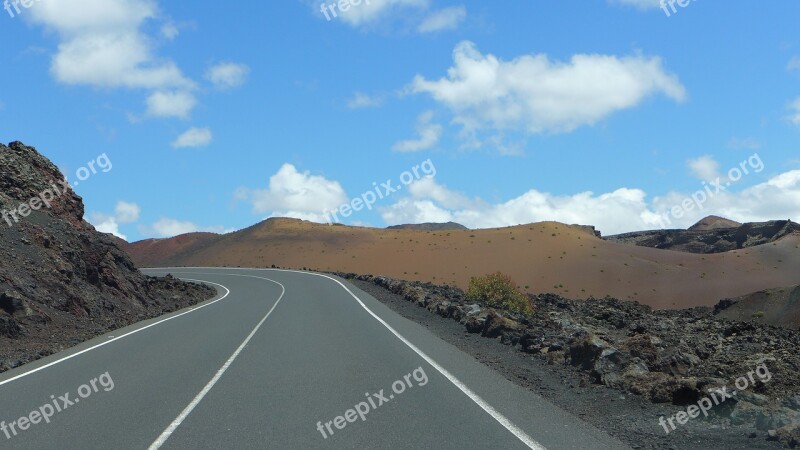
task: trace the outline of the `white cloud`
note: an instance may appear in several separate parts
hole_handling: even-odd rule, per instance
[[[360,92],[356,92],[352,98],[348,102],[348,108],[353,109],[357,109],[375,107],[379,106],[383,103],[384,99],[383,97],[373,97],[366,94]]]
[[[156,222],[150,227],[154,235],[158,237],[171,237],[183,234],[200,231],[199,227],[193,223],[188,221],[181,221],[169,218],[162,218]]]
[[[613,4],[619,4],[631,6],[644,10],[660,8],[663,0],[608,0]]]
[[[790,122],[797,126],[800,126],[800,98],[797,98],[790,106],[791,113],[788,118]]]
[[[786,68],[790,71],[796,71],[800,72],[800,56],[793,56],[790,60]]]
[[[428,33],[446,30],[456,29],[461,22],[465,19],[467,15],[466,8],[463,6],[455,6],[436,11],[427,16],[417,28],[420,33]]]
[[[762,146],[761,142],[754,138],[741,138],[733,137],[728,143],[727,147],[738,150],[741,149],[756,150],[761,148]]]
[[[187,119],[190,113],[197,103],[193,94],[186,91],[158,91],[151,94],[146,100],[147,106],[147,115],[155,117],[173,117]]]
[[[713,181],[720,177],[719,170],[719,164],[713,157],[706,155],[688,161],[688,165],[692,175],[702,181]]]
[[[224,90],[238,87],[244,84],[250,71],[249,67],[244,64],[225,62],[213,66],[207,70],[206,77],[216,88]]]
[[[236,194],[236,199],[249,201],[252,205],[253,212],[257,214],[268,214],[273,217],[282,216],[314,221],[322,223],[326,221],[326,212],[334,210],[349,200],[339,182],[329,180],[321,176],[311,175],[308,171],[300,172],[291,164],[286,163],[276,173],[270,177],[268,189],[254,189],[240,188]]]
[[[236,230],[219,226],[201,227],[190,221],[183,221],[176,219],[166,217],[162,217],[150,226],[142,225],[138,227],[139,232],[144,236],[152,236],[156,238],[169,238],[184,234],[198,232],[205,232],[221,234],[232,232]]]
[[[438,143],[442,133],[442,126],[432,122],[433,118],[433,111],[428,111],[421,114],[418,119],[417,130],[419,137],[416,139],[407,140],[396,143],[393,147],[394,150],[400,152],[415,152],[429,149],[433,147]]]
[[[139,218],[141,210],[137,204],[123,201],[118,201],[116,206],[114,215],[110,215],[99,213],[92,213],[90,216],[90,221],[98,231],[112,234],[124,240],[127,240],[126,235],[122,234],[119,229],[120,224],[124,224],[136,222]]]
[[[529,133],[556,132],[569,132],[581,126],[592,125],[616,112],[636,106],[649,96],[661,94],[681,103],[686,97],[686,91],[676,76],[665,71],[661,59],[657,57],[592,55],[583,54],[575,55],[567,62],[551,61],[545,54],[521,56],[507,63],[490,54],[482,55],[472,42],[464,41],[457,45],[453,55],[455,65],[448,70],[448,76],[432,82],[418,74],[409,88],[414,93],[426,93],[455,113],[455,122],[462,124],[468,132],[477,129],[487,128],[524,131]]]
[[[141,213],[141,208],[136,203],[132,203],[123,201],[118,201],[115,210],[115,216],[117,221],[124,224],[127,223],[132,223],[138,221]]]
[[[781,174],[761,183],[737,192],[724,190],[702,205],[702,209],[695,207],[680,217],[670,216],[665,222],[664,213],[681,204],[693,193],[672,192],[648,201],[646,193],[642,189],[624,188],[598,195],[591,192],[584,192],[571,195],[555,195],[533,189],[505,202],[492,204],[453,192],[431,180],[423,181],[419,189],[409,189],[410,195],[385,208],[380,209],[383,220],[388,224],[455,221],[471,228],[490,228],[553,220],[561,222],[594,225],[606,235],[632,231],[661,228],[665,226],[672,228],[687,228],[705,216],[714,214],[740,221],[761,221],[790,218],[800,221],[800,169]],[[704,190],[699,184],[697,190]],[[447,199],[455,199],[450,204]]]
[[[146,21],[158,18],[158,8],[155,1],[147,0],[74,0],[69,2],[50,1],[37,3],[36,7],[30,9],[30,20],[57,33],[61,38],[56,55],[52,59],[51,70],[55,78],[62,83],[114,88],[119,87],[152,89],[177,88],[191,89],[195,84],[185,77],[173,61],[157,57],[154,52],[152,40],[140,30]]]
[[[213,139],[212,131],[208,128],[199,128],[193,127],[180,135],[171,145],[175,148],[192,148],[206,146],[210,144]]]
[[[339,19],[352,26],[356,27],[373,25],[378,22],[394,14],[398,14],[409,9],[424,10],[429,7],[430,0],[372,0],[368,2],[366,0],[357,5],[350,5],[347,11],[343,11],[336,7],[333,12],[329,7],[322,14],[330,20],[335,20]],[[337,2],[323,2],[323,5],[330,5]]]
[[[119,225],[114,217],[107,216],[99,213],[94,213],[91,217],[90,221],[94,226],[96,230],[102,233],[107,233],[112,234],[122,239],[128,241],[127,236],[120,232]]]
[[[161,26],[160,32],[162,36],[168,40],[172,40],[176,38],[180,33],[179,29],[173,22],[168,22]]]

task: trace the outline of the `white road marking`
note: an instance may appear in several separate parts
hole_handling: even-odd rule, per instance
[[[528,447],[534,450],[547,450],[544,446],[540,444],[498,411],[443,367],[408,340],[366,306],[359,297],[354,294],[349,288],[338,280],[330,276],[317,273],[283,269],[235,268],[221,268],[199,267],[195,269],[230,270],[242,270],[279,271],[318,276],[332,280],[343,288],[374,318],[398,338],[402,342],[427,362],[487,413]],[[171,270],[174,268],[151,268],[151,270]]]
[[[163,323],[193,312],[211,305],[226,298],[230,294],[230,290],[221,284],[199,280],[185,279],[185,280],[198,282],[212,284],[222,287],[227,292],[223,296],[215,300],[161,320],[143,327],[131,331],[127,333],[114,338],[109,337],[109,340],[91,347],[69,355],[32,370],[26,372],[0,382],[0,386],[43,370],[101,347],[134,334]]]
[[[286,291],[285,287],[277,281],[261,277],[244,275],[237,275],[239,276],[262,279],[278,284],[282,288],[282,292],[272,307],[251,332],[215,375],[179,415],[162,433],[150,446],[148,450],[158,450],[169,438],[181,424],[191,413],[220,379],[258,331],[275,309],[283,297]],[[175,273],[191,273],[189,272],[172,272]],[[212,274],[225,276],[225,274]],[[198,273],[193,273],[197,275],[203,275]]]

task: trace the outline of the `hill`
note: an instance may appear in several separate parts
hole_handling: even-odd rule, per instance
[[[720,253],[739,249],[743,249],[775,242],[787,236],[800,232],[800,224],[787,220],[780,220],[757,223],[748,223],[730,227],[721,227],[728,224],[727,219],[714,220],[713,216],[699,222],[688,230],[657,230],[628,233],[605,237],[608,241],[639,246],[693,253],[704,254]]]
[[[414,281],[429,281],[466,288],[470,277],[498,271],[506,273],[529,293],[552,292],[569,298],[606,297],[633,300],[658,308],[676,309],[703,305],[712,306],[720,300],[774,287],[800,284],[800,272],[796,270],[800,261],[800,235],[787,235],[769,245],[754,246],[731,252],[705,255],[656,249],[597,238],[591,227],[573,226],[550,222],[504,228],[476,230],[430,231],[407,229],[382,229],[325,225],[292,219],[271,219],[243,230],[222,236],[203,238],[172,256],[162,249],[172,245],[169,240],[156,241],[146,252],[134,244],[129,248],[134,261],[141,266],[220,266],[313,268],[318,270],[382,275]]]
[[[705,231],[719,229],[736,228],[742,225],[741,223],[714,215],[710,215],[702,219],[692,226],[687,229],[691,231]]]

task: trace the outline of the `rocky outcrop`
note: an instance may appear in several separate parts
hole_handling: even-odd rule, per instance
[[[790,234],[800,232],[800,224],[787,220],[777,220],[768,222],[754,223],[748,223],[734,228],[718,228],[704,229],[704,228],[684,230],[658,230],[628,233],[605,237],[609,241],[640,246],[703,254],[718,253],[761,245],[774,242]]]
[[[339,274],[344,277],[368,282],[382,287],[440,316],[459,321],[468,332],[495,339],[551,364],[561,364],[583,373],[592,382],[637,395],[656,403],[669,403],[685,406],[694,404],[723,387],[734,387],[737,379],[751,373],[761,364],[768,369],[769,379],[753,376],[755,383],[726,401],[714,406],[710,413],[718,422],[749,426],[768,439],[781,440],[786,446],[797,445],[800,431],[800,356],[796,350],[800,344],[800,332],[752,323],[732,321],[715,317],[712,308],[698,308],[676,311],[655,311],[646,305],[609,298],[581,300],[568,300],[553,294],[530,295],[536,313],[526,317],[476,304],[467,303],[463,292],[456,288],[369,275]]]
[[[102,333],[188,306],[211,297],[216,292],[208,287],[185,283],[171,278],[161,279],[146,277],[137,270],[128,255],[118,247],[110,236],[98,232],[83,219],[84,207],[81,197],[71,190],[58,168],[34,149],[14,141],[7,147],[0,144],[0,214],[5,214],[0,223],[0,372],[69,347]],[[49,190],[53,193],[56,187],[60,194],[49,196],[49,207],[38,203],[38,210],[19,208]]]

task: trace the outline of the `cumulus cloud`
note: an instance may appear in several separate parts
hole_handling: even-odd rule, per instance
[[[250,71],[249,67],[244,64],[225,62],[213,66],[206,71],[206,78],[218,89],[224,90],[238,87],[244,84]]]
[[[466,8],[463,6],[455,6],[436,11],[427,16],[417,28],[420,33],[430,33],[439,31],[456,29],[459,25],[467,16]]]
[[[141,234],[145,236],[151,236],[157,238],[168,238],[184,234],[198,232],[206,232],[222,234],[223,233],[229,233],[235,231],[234,229],[227,229],[222,226],[218,226],[202,227],[190,221],[184,221],[172,218],[162,217],[151,225],[142,225],[138,227]]]
[[[788,118],[792,124],[797,125],[795,126],[800,126],[800,96],[790,106],[790,110],[791,112]]]
[[[742,138],[734,137],[728,142],[727,146],[732,149],[737,149],[735,150],[743,149],[754,150],[759,149],[763,146],[760,141],[754,138],[749,137],[747,138]]]
[[[357,27],[373,25],[378,22],[394,14],[399,14],[407,10],[424,10],[428,8],[430,4],[430,0],[370,0],[369,2],[363,1],[358,5],[351,5],[345,12],[337,7],[327,9],[321,13],[331,20],[338,18],[350,25]],[[324,4],[328,5],[339,2],[325,2]]]
[[[126,241],[128,240],[127,236],[119,230],[119,226],[114,217],[109,216],[105,216],[101,214],[93,214],[90,219],[95,228],[98,232],[111,234]]]
[[[720,177],[719,170],[719,164],[713,157],[706,155],[698,158],[689,160],[688,165],[692,175],[702,181],[713,181]]]
[[[58,81],[67,84],[112,88],[120,87],[153,89],[174,88],[192,88],[195,84],[183,75],[181,71],[173,61],[155,55],[152,41],[141,29],[146,21],[158,18],[158,8],[155,1],[147,0],[75,0],[68,2],[53,1],[37,3],[36,7],[30,9],[30,20],[57,33],[61,41],[51,63],[51,72]]]
[[[790,71],[796,71],[800,72],[800,56],[793,56],[790,60],[786,68]]]
[[[360,92],[356,92],[352,98],[348,102],[348,108],[353,109],[357,109],[375,107],[379,106],[383,103],[384,99],[383,97],[377,96],[374,97]]]
[[[272,217],[291,217],[323,223],[327,220],[326,213],[334,210],[348,201],[348,197],[339,182],[330,180],[318,175],[311,175],[309,171],[301,172],[293,165],[286,163],[275,174],[270,177],[269,186],[265,189],[255,189],[241,188],[236,191],[236,199],[250,202],[252,206],[252,211],[257,214],[266,214]]]
[[[398,152],[415,152],[429,149],[433,147],[438,143],[442,133],[442,126],[433,122],[433,111],[427,111],[420,115],[418,119],[417,128],[418,138],[399,142],[394,145],[393,149]]]
[[[171,237],[183,234],[195,232],[200,230],[196,224],[188,221],[181,221],[169,218],[161,218],[151,226],[153,234],[159,237]]]
[[[90,216],[90,221],[95,227],[99,231],[103,233],[110,233],[124,240],[128,238],[120,231],[119,226],[122,224],[128,224],[138,221],[141,211],[140,206],[134,203],[123,201],[118,201],[116,205],[114,214],[110,215],[101,213],[92,213]]]
[[[409,196],[399,200],[391,206],[380,209],[383,220],[388,224],[455,221],[471,228],[490,228],[553,220],[561,222],[594,225],[606,235],[632,231],[663,228],[687,228],[707,215],[715,214],[741,221],[761,221],[790,218],[800,221],[800,169],[774,176],[764,182],[736,192],[726,188],[698,207],[682,210],[681,214],[667,216],[667,212],[682,204],[694,192],[673,192],[648,200],[646,193],[640,189],[623,187],[607,193],[582,192],[570,195],[557,195],[533,189],[506,201],[493,204],[454,192],[430,179],[418,181],[419,189],[409,189]]]
[[[637,8],[643,10],[653,9],[660,8],[663,0],[609,0],[610,3],[614,4],[618,4],[636,7]]]
[[[569,132],[581,126],[592,125],[616,112],[635,107],[648,97],[661,94],[679,103],[686,98],[686,90],[675,75],[666,71],[660,58],[637,55],[624,57],[593,54],[574,55],[568,62],[554,61],[544,54],[522,56],[510,61],[504,61],[490,54],[481,54],[472,42],[464,41],[457,45],[453,53],[454,65],[448,71],[448,75],[438,80],[429,80],[418,74],[409,87],[411,93],[427,94],[454,113],[456,123],[462,124],[467,131],[479,129],[514,130],[530,133],[549,133]]]
[[[177,25],[171,22],[166,22],[168,23],[163,24],[160,30],[161,35],[168,40],[173,40],[179,35],[180,31]]]
[[[175,148],[193,148],[206,146],[210,144],[213,139],[212,131],[208,128],[198,128],[194,127],[179,135],[172,145]]]
[[[190,113],[196,105],[196,100],[193,94],[187,91],[158,91],[151,94],[146,100],[147,108],[147,115],[155,117],[173,117],[187,119]]]
[[[115,211],[115,216],[118,221],[123,224],[135,222],[139,220],[141,209],[136,203],[132,203],[123,201],[119,201],[116,206]]]

